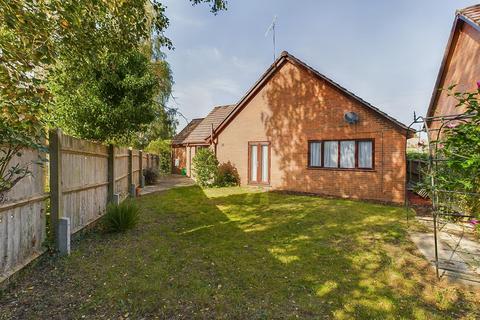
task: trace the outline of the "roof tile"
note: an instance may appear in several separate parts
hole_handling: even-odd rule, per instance
[[[478,4],[462,9],[458,10],[457,13],[462,15],[478,25],[480,25],[480,4]]]
[[[189,135],[184,141],[184,143],[204,143],[206,139],[210,136],[213,124],[213,130],[216,130],[219,125],[231,112],[235,107],[235,105],[228,105],[224,106],[218,106],[213,109]]]
[[[186,127],[172,139],[172,144],[176,145],[181,144],[184,142],[184,141],[197,126],[201,123],[204,118],[197,118],[199,119],[194,119],[188,123]]]

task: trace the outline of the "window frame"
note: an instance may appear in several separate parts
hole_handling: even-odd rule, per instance
[[[324,164],[323,157],[324,148],[323,141],[321,140],[309,140],[308,143],[308,155],[307,153],[308,159],[307,158],[308,163],[308,167],[311,168],[319,168],[323,167],[323,162]],[[320,143],[320,166],[315,166],[311,165],[311,144],[313,143]]]
[[[329,170],[352,171],[375,171],[375,138],[362,138],[358,139],[352,138],[347,139],[327,139],[323,140],[315,139],[311,139],[307,141],[308,145],[307,162],[307,169],[319,170]],[[354,141],[355,145],[355,168],[340,168],[341,161],[340,157],[341,151],[341,141]],[[338,146],[337,148],[338,150],[337,167],[324,167],[324,142],[337,142]],[[359,167],[359,142],[371,142],[372,146],[372,167],[370,168]],[[319,166],[311,166],[311,143],[321,143],[321,155],[320,159],[321,165]]]
[[[269,186],[271,181],[271,145],[270,141],[248,141],[248,155],[247,162],[248,160],[247,184],[255,186]],[[257,148],[257,162],[262,161],[262,146],[268,146],[268,181],[262,181],[262,169],[261,171],[262,166],[257,166],[257,181],[251,181],[251,172],[252,168],[251,163],[251,146],[256,144]]]

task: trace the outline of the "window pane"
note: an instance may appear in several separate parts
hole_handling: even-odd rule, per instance
[[[257,157],[258,153],[257,149],[257,145],[252,145],[251,148],[251,181],[257,181]]]
[[[321,165],[321,142],[311,142],[310,145],[310,166],[315,167],[320,167]]]
[[[324,167],[327,167],[334,168],[338,167],[338,142],[336,141],[326,141],[328,142],[324,142]]]
[[[362,168],[372,168],[373,166],[372,141],[361,141],[357,144],[359,145],[358,155],[359,167]]]
[[[355,168],[355,141],[341,141],[340,144],[340,167],[343,168]]]
[[[269,154],[268,145],[262,145],[262,182],[268,182],[268,172],[269,160],[268,158]]]

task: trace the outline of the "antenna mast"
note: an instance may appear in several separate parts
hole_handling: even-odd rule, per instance
[[[276,28],[277,15],[275,15],[271,24],[268,28],[265,34],[265,37],[267,37],[270,32],[272,32],[273,48],[273,58],[275,62],[276,56],[276,32],[275,28]]]

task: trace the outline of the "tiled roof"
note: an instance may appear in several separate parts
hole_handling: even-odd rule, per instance
[[[480,25],[480,4],[477,4],[457,11],[457,14],[460,14],[464,16],[470,20],[478,25]]]
[[[195,128],[182,143],[205,143],[205,141],[211,134],[212,128],[212,124],[215,131],[219,125],[230,113],[235,107],[235,105],[227,105],[225,106],[219,106],[214,108]]]
[[[199,119],[194,119],[188,123],[186,127],[172,139],[172,144],[182,144],[184,141],[195,128],[202,122],[203,118],[197,118]]]

